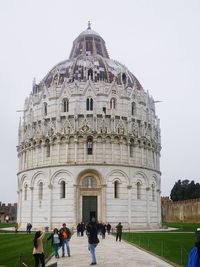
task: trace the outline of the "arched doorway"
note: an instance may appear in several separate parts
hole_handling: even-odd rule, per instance
[[[90,221],[93,216],[96,220],[100,221],[104,221],[105,219],[105,207],[104,209],[105,202],[104,198],[105,198],[104,188],[105,188],[102,184],[102,180],[100,174],[95,171],[88,170],[83,172],[79,175],[77,186],[77,218],[77,223],[83,221],[86,223]]]

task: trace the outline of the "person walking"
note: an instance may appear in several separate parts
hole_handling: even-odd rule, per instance
[[[34,244],[33,253],[35,264],[34,266],[37,267],[39,267],[39,262],[41,263],[42,267],[45,267],[45,259],[43,247],[43,239],[45,234],[40,231],[36,231],[35,236],[33,240],[33,246]]]
[[[123,226],[121,223],[120,221],[116,227],[116,243],[118,240],[118,238],[121,243],[122,230]]]
[[[65,255],[65,244],[66,246],[68,257],[72,256],[70,254],[70,248],[69,244],[71,237],[71,233],[69,228],[67,228],[65,223],[63,223],[63,227],[60,230],[60,236],[62,247],[62,257],[66,256]]]
[[[88,245],[91,256],[92,261],[90,265],[95,265],[97,264],[96,260],[95,249],[99,242],[99,240],[97,234],[97,226],[95,218],[92,218],[91,222],[87,225],[87,231],[88,241],[89,245]]]
[[[53,231],[53,233],[46,239],[49,240],[51,239],[52,245],[54,250],[54,254],[55,258],[59,258],[59,255],[58,250],[60,242],[59,233],[57,228],[56,227]]]
[[[110,234],[111,226],[109,222],[106,227],[107,229],[107,233]]]

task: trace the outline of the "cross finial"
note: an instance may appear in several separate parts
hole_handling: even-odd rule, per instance
[[[88,22],[88,26],[87,30],[91,30],[91,24],[89,20]]]

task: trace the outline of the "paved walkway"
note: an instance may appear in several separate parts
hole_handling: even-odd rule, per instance
[[[100,242],[96,249],[96,256],[98,267],[106,267],[110,266],[115,267],[168,267],[173,266],[148,253],[145,252],[123,241],[119,242],[116,242],[114,236],[110,235],[106,235],[106,239],[102,240],[100,236]],[[91,262],[90,255],[88,249],[87,237],[78,237],[74,234],[70,242],[71,253],[71,257],[67,257],[56,259],[54,257],[48,262],[47,266],[56,262],[58,267],[64,267],[68,266],[73,267],[82,267],[89,266]],[[62,254],[60,248],[59,253],[60,257]]]

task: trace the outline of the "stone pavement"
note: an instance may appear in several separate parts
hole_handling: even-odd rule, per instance
[[[106,235],[106,239],[102,240],[100,236],[100,242],[96,248],[96,252],[97,266],[100,267],[135,267],[168,267],[173,266],[164,261],[129,244],[123,241],[119,242],[115,242],[115,237],[111,235]],[[78,237],[74,234],[70,242],[71,253],[71,257],[67,257],[56,259],[54,257],[48,262],[47,266],[56,262],[58,267],[64,267],[68,266],[73,267],[81,267],[90,266],[91,260],[90,255],[88,249],[87,237]],[[59,253],[60,257],[62,254],[60,248]]]

